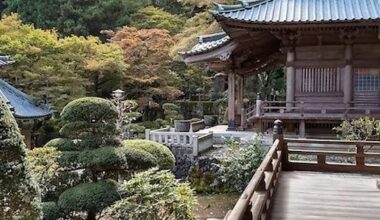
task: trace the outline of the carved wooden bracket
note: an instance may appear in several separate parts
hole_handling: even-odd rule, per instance
[[[355,40],[359,33],[359,29],[342,29],[340,32],[339,36],[343,43],[344,42],[346,44],[351,45],[353,44]]]

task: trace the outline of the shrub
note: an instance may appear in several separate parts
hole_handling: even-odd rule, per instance
[[[33,175],[37,181],[40,188],[43,196],[49,191],[53,191],[55,187],[55,181],[58,175],[62,170],[59,164],[58,160],[62,154],[54,148],[49,148],[35,148],[27,154],[27,158],[31,165]]]
[[[127,160],[128,169],[131,170],[140,170],[147,169],[158,166],[157,159],[151,154],[145,151],[140,149],[127,147],[123,147],[121,150],[125,156]]]
[[[78,161],[82,166],[90,169],[94,171],[98,171],[117,170],[126,169],[127,161],[125,155],[118,149],[120,148],[110,147],[102,147],[104,148],[100,148],[92,150],[82,151],[78,156]]]
[[[114,219],[126,220],[133,219],[139,219],[156,220],[165,219],[188,220],[195,219],[193,212],[194,205],[197,203],[193,192],[188,184],[180,183],[181,184],[176,183],[174,176],[168,171],[159,171],[156,169],[151,169],[151,170],[137,174],[135,177],[124,184],[118,189],[122,197],[122,200],[118,201],[105,211],[107,215]]]
[[[262,137],[257,137],[253,142],[249,143],[245,143],[241,144],[237,147],[235,142],[232,147],[227,154],[227,156],[222,162],[220,169],[222,180],[225,187],[233,189],[237,191],[242,192],[255,173],[257,168],[259,167],[264,157],[264,154]]]
[[[43,220],[56,220],[62,217],[64,217],[63,216],[58,206],[55,202],[47,202],[42,204],[43,216]]]
[[[334,130],[338,133],[338,137],[342,139],[349,140],[365,140],[372,139],[379,140],[380,130],[380,120],[376,120],[365,117],[366,118],[362,118],[351,121],[343,121],[339,127],[334,128]]]
[[[41,214],[40,211],[40,197],[37,185],[33,180],[31,176],[31,172],[29,164],[26,158],[26,147],[22,139],[17,123],[7,105],[0,96],[0,219],[4,220],[13,219],[39,219]]]
[[[163,145],[152,141],[142,140],[127,140],[125,141],[124,142],[124,147],[129,148],[140,149],[145,151],[153,155],[156,159],[158,163],[158,165],[160,169],[171,169],[174,167],[175,163],[175,158],[173,154],[170,150],[170,149]]]
[[[92,183],[84,183],[76,186],[67,190],[59,196],[58,204],[59,208],[66,213],[73,211],[95,213],[100,211],[108,206],[112,204],[119,199],[119,195],[117,191],[117,183],[108,179],[107,181],[104,181]]]
[[[52,147],[57,149],[60,151],[72,151],[79,150],[77,145],[75,145],[71,139],[63,138],[58,138],[51,140],[47,143],[46,142],[45,147]]]
[[[70,122],[75,122],[79,120],[92,123],[96,122],[100,122],[104,120],[108,121],[109,120],[116,120],[118,113],[116,108],[111,101],[105,99],[94,97],[84,97],[86,98],[81,98],[73,101],[66,105],[61,113],[61,117],[63,121]]]

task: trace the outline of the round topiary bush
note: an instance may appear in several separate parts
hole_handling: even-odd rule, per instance
[[[153,155],[146,151],[140,149],[127,147],[122,147],[121,150],[125,156],[127,160],[128,170],[142,170],[147,169],[158,166],[158,164],[157,160]]]
[[[78,156],[78,160],[81,165],[94,171],[100,171],[113,170],[124,169],[126,168],[127,160],[125,156],[122,151],[118,149],[120,148],[110,147],[102,147],[104,148],[100,148],[93,150],[82,151]]]
[[[63,212],[67,213],[73,211],[79,211],[77,212],[85,211],[91,213],[96,213],[109,206],[115,202],[116,200],[120,199],[119,195],[117,191],[117,182],[110,180],[98,182],[92,183],[86,183],[80,184],[76,186],[65,191],[59,198],[58,202],[58,206]]]
[[[160,169],[171,169],[174,167],[175,163],[175,158],[173,154],[170,150],[170,149],[163,145],[152,141],[144,140],[127,140],[123,142],[124,147],[129,148],[131,148],[143,150],[149,153],[155,157],[157,161],[158,165]]]
[[[117,119],[118,113],[116,108],[111,101],[105,99],[94,97],[84,97],[86,98],[81,98],[73,101],[66,105],[63,110],[61,114],[62,120],[69,122],[75,122],[79,119],[83,120],[82,121],[94,123],[99,122],[103,120],[112,120]]]

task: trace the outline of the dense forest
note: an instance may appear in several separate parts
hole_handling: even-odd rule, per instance
[[[127,91],[128,98],[137,100],[141,109],[148,107],[154,107],[161,102],[170,101],[179,98],[190,98],[210,89],[210,74],[205,66],[188,66],[179,59],[178,52],[186,50],[196,43],[196,36],[212,33],[219,29],[208,11],[212,6],[211,1],[178,0],[90,0],[86,1],[68,0],[45,1],[41,0],[6,0],[1,3],[3,18],[0,22],[0,51],[12,57],[17,63],[11,67],[1,70],[0,77],[7,80],[37,99],[47,99],[59,111],[70,101],[82,96],[93,96],[108,97],[113,90],[121,88]]]

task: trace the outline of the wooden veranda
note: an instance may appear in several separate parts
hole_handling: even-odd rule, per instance
[[[331,220],[350,219],[379,219],[380,213],[380,191],[377,180],[380,173],[380,142],[363,142],[328,140],[292,139],[284,139],[282,122],[278,120],[274,126],[274,143],[235,206],[226,216],[226,220],[265,220],[269,219],[278,220],[288,220],[327,219]]]

